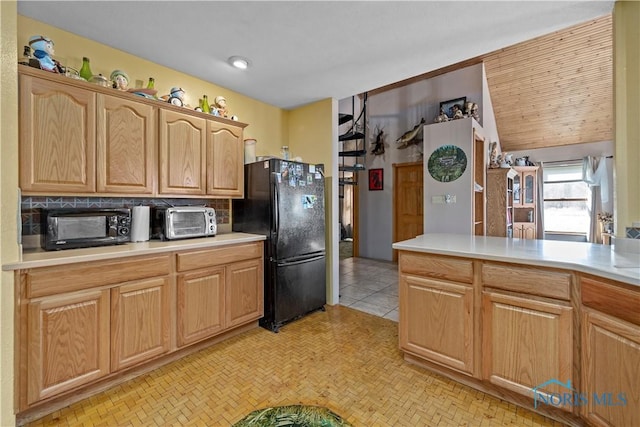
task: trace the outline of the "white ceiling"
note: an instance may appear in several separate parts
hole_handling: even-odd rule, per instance
[[[278,107],[289,109],[330,97],[341,99],[415,76],[610,13],[614,1],[356,1],[40,1],[18,0],[18,13],[199,78]],[[226,61],[231,55],[241,55],[251,59],[251,67],[243,72],[232,68]]]

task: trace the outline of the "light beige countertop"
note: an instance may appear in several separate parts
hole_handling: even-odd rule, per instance
[[[497,237],[475,236],[452,234],[425,234],[412,239],[392,244],[394,249],[464,257],[548,267],[562,268],[590,274],[634,285],[640,286],[640,254],[633,252],[615,253],[612,246],[588,243],[562,241],[515,239]]]
[[[261,241],[267,238],[263,235],[231,232],[210,237],[170,241],[151,240],[146,242],[78,249],[73,249],[56,251],[32,250],[25,250],[20,261],[4,264],[1,269],[6,271],[31,268],[51,266],[82,262],[112,259],[126,257],[161,253],[165,252],[218,247],[222,246]]]

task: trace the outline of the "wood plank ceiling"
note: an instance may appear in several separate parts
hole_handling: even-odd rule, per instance
[[[612,140],[614,123],[613,108],[613,63],[612,16],[608,15],[582,24],[490,53],[483,57],[502,150],[510,151]]]

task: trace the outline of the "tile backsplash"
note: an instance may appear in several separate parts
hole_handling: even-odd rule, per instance
[[[634,239],[640,239],[640,227],[626,227],[625,230],[625,234],[627,238]]]
[[[59,197],[33,196],[21,198],[21,212],[22,236],[40,235],[40,209],[75,208],[130,208],[143,205],[148,206],[206,206],[215,208],[217,224],[230,224],[230,199],[186,199],[134,198],[128,197],[124,198],[76,197]]]

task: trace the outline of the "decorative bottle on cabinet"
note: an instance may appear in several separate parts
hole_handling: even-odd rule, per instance
[[[79,72],[79,76],[88,81],[93,77],[93,74],[91,70],[89,58],[83,56],[83,60],[81,68]]]

